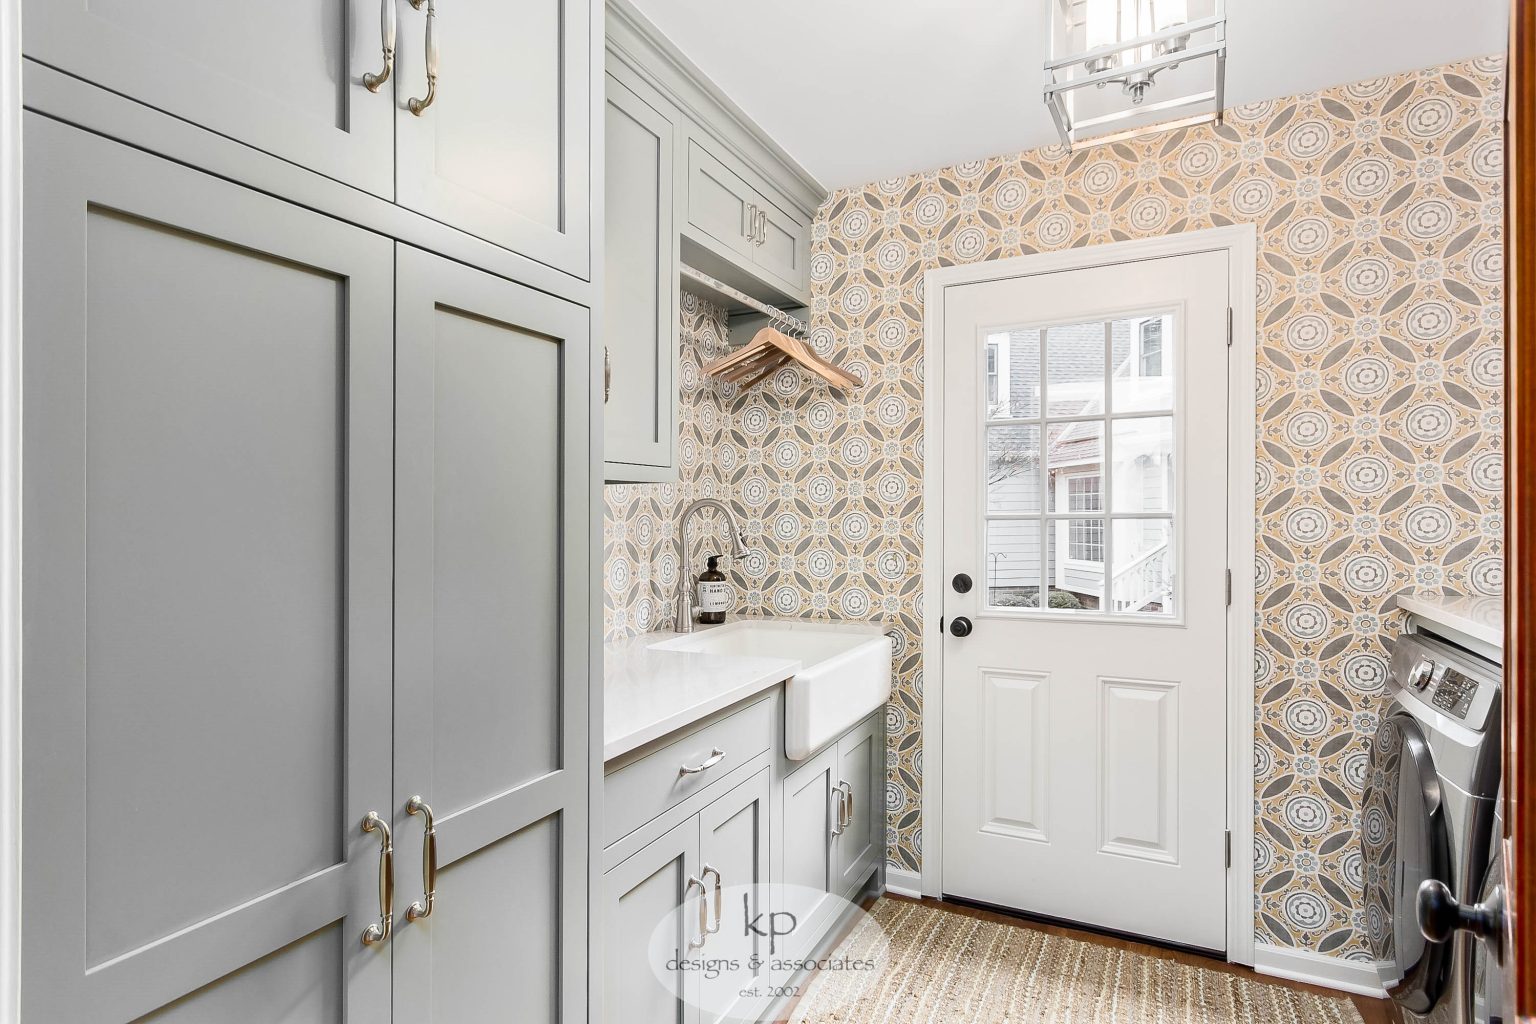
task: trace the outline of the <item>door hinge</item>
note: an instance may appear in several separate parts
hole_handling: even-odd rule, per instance
[[[1226,867],[1230,868],[1232,865],[1231,833],[1229,829],[1225,833],[1225,859]]]
[[[1230,569],[1225,570],[1225,580],[1226,606],[1230,608],[1232,601],[1232,573]]]
[[[1234,312],[1233,308],[1229,307],[1227,313],[1227,347],[1233,346],[1234,330]]]

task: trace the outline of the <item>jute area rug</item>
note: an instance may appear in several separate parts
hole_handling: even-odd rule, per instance
[[[912,902],[881,899],[840,945],[838,955],[879,955],[886,935],[890,943],[883,970],[862,975],[823,973],[816,978],[789,1018],[795,1024],[1021,1024],[1028,1022],[1083,1024],[1362,1024],[1352,1002],[1128,950],[1049,934],[1030,928],[994,922]]]

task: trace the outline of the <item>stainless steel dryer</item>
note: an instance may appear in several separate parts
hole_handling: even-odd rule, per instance
[[[1361,836],[1365,867],[1365,914],[1369,941],[1383,983],[1404,1021],[1467,1024],[1471,1018],[1472,938],[1463,932],[1439,943],[1425,938],[1419,923],[1420,887],[1430,879],[1443,883],[1457,901],[1475,903],[1488,861],[1489,838],[1499,780],[1500,670],[1496,664],[1462,649],[1424,635],[1404,634],[1394,646],[1388,701],[1373,741],[1362,815]]]

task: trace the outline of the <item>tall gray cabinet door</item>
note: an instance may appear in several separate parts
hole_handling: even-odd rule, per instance
[[[810,951],[806,941],[820,933],[823,924],[830,919],[834,904],[831,898],[837,889],[837,870],[833,855],[834,792],[837,780],[837,750],[831,746],[800,765],[782,784],[782,835],[774,840],[780,843],[784,905],[773,909],[794,914],[798,923],[789,941],[789,955],[807,955]]]
[[[380,237],[30,113],[26,119],[24,522],[24,877],[23,1016],[26,1021],[233,1024],[371,1024],[389,1016],[389,944],[363,944],[363,931],[378,919],[381,835],[359,827],[370,810],[389,817],[392,247]]]
[[[420,12],[403,7],[398,61],[397,162],[399,204],[585,280],[590,276],[590,169],[593,74],[592,42],[594,0],[421,0]],[[437,50],[435,87],[428,82],[429,49]]]
[[[657,963],[701,960],[707,954],[695,944],[704,939],[704,921],[709,909],[699,875],[699,818],[693,816],[610,870],[604,878],[603,1021],[607,1024],[699,1024],[698,971],[656,971]]]
[[[473,1024],[515,1018],[523,1024],[579,1024],[587,1013],[589,780],[591,776],[589,631],[590,397],[588,311],[408,246],[397,251],[395,832],[400,920],[395,940],[395,1020],[419,1024]],[[435,895],[428,915],[426,815],[410,798],[419,797],[432,810],[437,835]]]
[[[671,479],[676,475],[676,425],[679,316],[678,238],[674,205],[674,125],[669,118],[610,75],[606,79],[604,345],[609,371],[604,416],[606,479],[616,481]]]
[[[700,811],[700,877],[711,889],[713,928],[697,957],[721,966],[713,978],[706,972],[700,982],[701,1019],[704,1023],[755,1020],[768,1000],[768,981],[764,967],[771,957],[767,942],[748,925],[769,919],[769,885],[771,796],[770,769],[765,768]]]
[[[393,197],[393,84],[371,93],[363,83],[364,75],[383,71],[383,6],[401,0],[265,0],[241,3],[198,0],[25,0],[22,47],[26,56],[246,144],[386,198]]]

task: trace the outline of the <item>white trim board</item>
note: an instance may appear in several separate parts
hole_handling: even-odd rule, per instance
[[[1335,957],[1313,951],[1286,948],[1258,942],[1254,952],[1254,970],[1261,974],[1377,998],[1386,998],[1376,969],[1372,963]]]
[[[922,889],[922,878],[920,874],[906,869],[893,867],[888,864],[885,873],[885,887],[887,892],[897,895],[913,898],[921,898],[923,894]]]
[[[1228,613],[1228,810],[1232,857],[1228,875],[1227,918],[1227,960],[1252,966],[1255,943],[1253,843],[1255,826],[1253,761],[1255,692],[1253,679],[1254,621],[1256,406],[1256,227],[1246,224],[930,270],[925,274],[924,345],[924,582],[923,589],[924,709],[922,727],[924,766],[920,807],[924,842],[921,876],[922,895],[942,896],[942,636],[939,625],[944,603],[944,565],[932,545],[942,544],[944,481],[943,461],[931,455],[943,451],[943,352],[944,294],[948,288],[1025,276],[1202,252],[1226,251],[1229,263],[1229,302],[1233,312],[1233,336],[1229,364],[1228,561],[1232,574],[1232,598]]]

